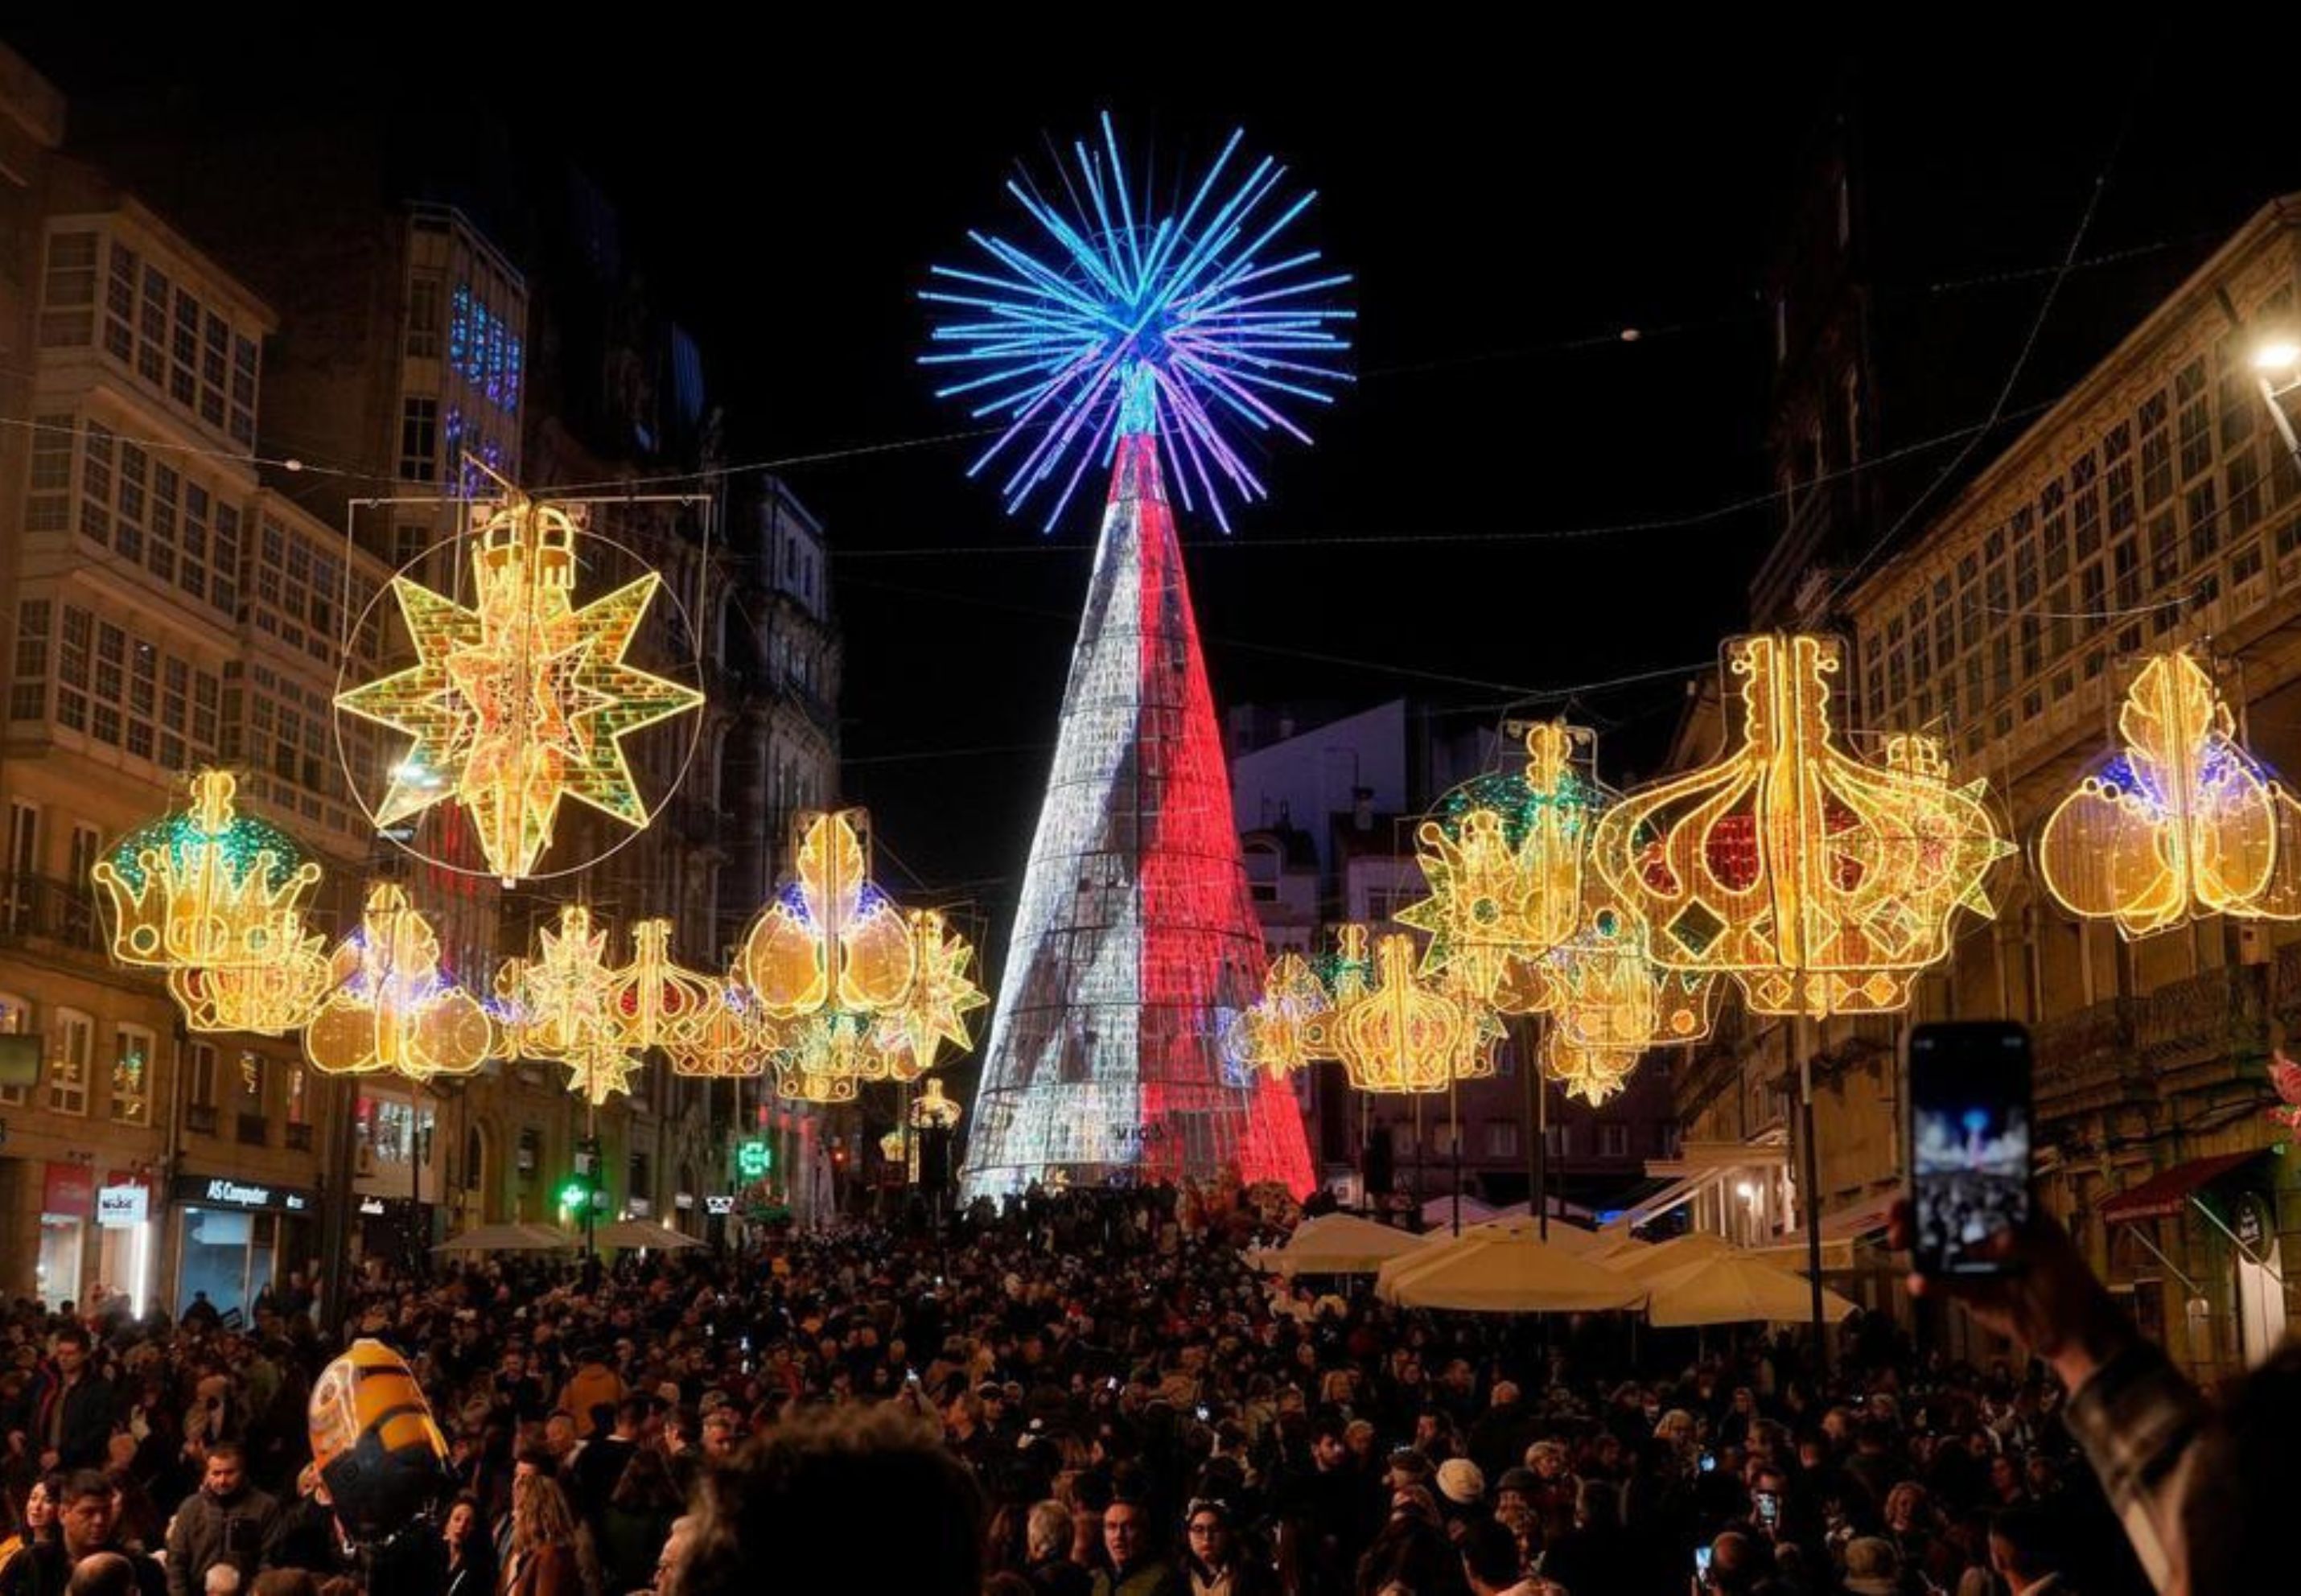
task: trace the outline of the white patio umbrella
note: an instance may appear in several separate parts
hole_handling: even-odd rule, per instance
[[[1282,1246],[1253,1249],[1247,1261],[1256,1268],[1282,1274],[1374,1274],[1389,1258],[1420,1249],[1423,1238],[1354,1216],[1331,1213],[1302,1222]]]
[[[1652,1244],[1631,1244],[1636,1249],[1625,1249],[1604,1256],[1608,1266],[1630,1278],[1651,1284],[1658,1276],[1735,1250],[1730,1243],[1715,1233],[1694,1232]]]
[[[1449,1194],[1428,1199],[1421,1206],[1422,1222],[1427,1226],[1452,1226],[1456,1199]],[[1461,1221],[1465,1227],[1497,1217],[1497,1212],[1493,1207],[1466,1193],[1460,1199]]]
[[[1502,1313],[1555,1313],[1603,1310],[1633,1306],[1644,1293],[1637,1283],[1560,1248],[1541,1242],[1529,1221],[1491,1223],[1426,1245],[1384,1266],[1377,1275],[1376,1295],[1402,1306]]]
[[[1678,1327],[1753,1322],[1799,1324],[1811,1321],[1812,1292],[1808,1279],[1731,1248],[1646,1279],[1648,1322],[1658,1327]],[[1856,1304],[1827,1288],[1822,1291],[1823,1318],[1835,1324],[1855,1311]]]
[[[511,1222],[499,1222],[473,1227],[431,1247],[432,1252],[515,1252],[571,1249],[580,1244],[576,1238],[540,1224]]]
[[[626,1219],[600,1227],[592,1237],[596,1245],[602,1248],[646,1249],[674,1250],[705,1246],[703,1241],[655,1222],[634,1219]]]

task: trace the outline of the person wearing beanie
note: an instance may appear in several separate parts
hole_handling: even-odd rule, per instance
[[[1439,1496],[1460,1509],[1477,1507],[1483,1500],[1485,1490],[1485,1475],[1477,1464],[1466,1458],[1448,1459],[1437,1467],[1435,1477]]]

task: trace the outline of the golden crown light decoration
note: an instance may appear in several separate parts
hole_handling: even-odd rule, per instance
[[[2281,921],[2301,920],[2301,805],[2239,742],[2231,712],[2204,665],[2186,650],[2153,655],[2138,672],[2119,711],[2118,729],[2123,745],[2099,772],[2088,776],[2052,809],[2038,836],[2036,851],[2038,873],[2050,896],[2075,916],[2113,921],[2121,935],[2133,940],[2178,927],[2202,915]]]
[[[1736,639],[1728,647],[1728,673],[1740,681],[1738,722],[1727,751],[1715,764],[1637,790],[1604,812],[1593,831],[1592,863],[1621,907],[1649,927],[1649,954],[1660,967],[1690,976],[1733,975],[1755,1013],[1810,1015],[1891,1011],[1906,1006],[1915,975],[1947,955],[1957,913],[1995,914],[1983,885],[1991,865],[2012,850],[1983,800],[1983,783],[1953,787],[1937,747],[1928,738],[1895,739],[1882,765],[1867,764],[1839,746],[1829,713],[1829,682],[1840,665],[1837,642],[1819,636],[1769,634]]]
[[[782,1042],[778,1027],[760,1014],[749,995],[731,980],[723,980],[714,991],[709,1004],[664,1045],[674,1075],[710,1079],[749,1079],[765,1074],[772,1050]]]
[[[1353,1089],[1376,1093],[1430,1093],[1446,1090],[1472,1045],[1470,1035],[1477,1023],[1476,1012],[1417,978],[1418,956],[1413,938],[1397,933],[1381,938],[1375,946],[1375,982],[1366,992],[1335,1008],[1326,1036]]]
[[[508,886],[531,874],[551,841],[562,800],[572,798],[637,831],[650,822],[623,749],[625,736],[699,706],[702,693],[628,664],[624,656],[662,581],[654,571],[578,608],[574,603],[580,527],[566,509],[514,491],[473,511],[480,523],[471,555],[474,606],[467,607],[402,575],[391,583],[418,659],[411,667],[338,695],[338,708],[411,738],[372,817],[380,830],[412,820],[440,802],[454,801],[469,820],[489,868]]]
[[[394,1073],[419,1084],[438,1076],[472,1074],[489,1058],[494,1045],[491,1019],[479,1000],[449,982],[440,970],[437,932],[396,884],[383,882],[370,888],[359,927],[337,948],[333,963],[337,983],[308,1025],[304,1040],[305,1056],[319,1070],[331,1074]]]
[[[1431,896],[1399,912],[1397,921],[1431,934],[1424,968],[1455,972],[1478,1000],[1490,1002],[1507,980],[1513,962],[1535,959],[1571,936],[1580,917],[1588,831],[1600,802],[1597,787],[1573,765],[1576,747],[1588,745],[1589,734],[1561,721],[1535,723],[1526,732],[1527,760],[1523,773],[1482,777],[1446,795],[1439,815],[1421,823],[1417,833],[1418,862]]]
[[[220,769],[204,769],[192,777],[190,806],[133,831],[92,869],[91,878],[110,902],[113,929],[112,956],[124,965],[167,970],[247,968],[271,965],[302,946],[301,909],[322,873],[284,831],[266,822],[237,811],[235,777]]]
[[[1644,925],[1610,905],[1596,908],[1584,932],[1552,951],[1548,962],[1550,1032],[1565,1046],[1634,1056],[1650,1048],[1693,1044],[1706,1040],[1713,1030],[1715,980],[1662,968],[1653,962]]]
[[[632,928],[633,952],[631,962],[614,972],[607,989],[607,1018],[618,1040],[628,1049],[669,1048],[697,1027],[718,996],[714,979],[681,967],[670,952],[671,921],[659,917],[640,920]]]

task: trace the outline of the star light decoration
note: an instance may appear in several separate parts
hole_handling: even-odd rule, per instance
[[[312,1020],[304,1038],[305,1057],[322,1072],[331,1074],[396,1074],[419,1084],[439,1076],[476,1073],[495,1046],[490,1018],[479,1000],[448,980],[439,968],[439,940],[426,917],[412,907],[398,885],[382,882],[371,887],[363,909],[361,925],[334,951],[333,965],[337,983]]]
[[[391,584],[417,655],[415,665],[338,695],[338,708],[412,738],[372,817],[379,828],[391,827],[451,799],[466,814],[489,869],[508,886],[529,875],[551,841],[562,801],[570,797],[635,830],[650,821],[624,755],[623,739],[637,731],[698,707],[702,693],[626,664],[625,654],[662,580],[654,571],[579,608],[574,605],[579,526],[566,509],[515,493],[473,511],[482,520],[473,549],[473,606],[469,608],[402,575]]]
[[[1713,764],[1633,791],[1601,816],[1592,837],[1592,861],[1614,900],[1649,928],[1650,956],[1661,967],[1691,976],[1732,975],[1755,1013],[1819,1015],[1894,1011],[1907,1005],[1915,976],[1949,953],[1952,924],[1962,909],[1987,918],[1996,911],[1983,887],[1991,865],[2011,850],[1984,800],[1984,783],[1953,786],[1937,744],[1919,736],[1893,739],[1881,765],[1865,763],[1838,745],[1829,713],[1829,681],[1840,666],[1837,642],[1819,636],[1768,634],[1736,639],[1728,646],[1728,673],[1741,681],[1739,721],[1724,755]]]
[[[2128,940],[2173,929],[2204,915],[2278,921],[2301,920],[2301,804],[2238,740],[2234,718],[2204,664],[2185,650],[2153,655],[2139,671],[2121,707],[2118,723],[2123,747],[2096,773],[2088,776],[2054,807],[2037,837],[2037,873],[2054,899],[2078,917],[2112,920]]]
[[[988,1002],[969,974],[972,947],[933,910],[906,915],[871,881],[870,831],[866,811],[804,812],[795,819],[795,875],[753,923],[737,959],[734,990],[755,1008],[766,1032],[779,1093],[799,1101],[850,1102],[863,1082],[916,1080],[934,1066],[946,1046],[964,1050],[973,1044],[965,1016]]]
[[[534,959],[508,961],[498,973],[498,990],[513,1016],[517,1055],[558,1063],[569,1071],[568,1090],[596,1108],[617,1092],[627,1092],[641,1063],[627,1038],[634,1030],[651,1029],[659,1018],[663,999],[658,987],[648,1018],[642,1022],[635,1012],[645,1007],[637,980],[625,986],[634,1011],[628,1015],[619,1006],[618,982],[624,974],[608,963],[608,928],[595,924],[587,905],[563,904],[557,931],[547,926],[539,930],[540,954]]]

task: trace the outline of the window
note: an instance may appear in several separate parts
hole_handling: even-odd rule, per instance
[[[38,333],[42,347],[88,347],[94,338],[97,248],[96,232],[54,233],[48,238],[41,314]]]
[[[190,1106],[213,1111],[217,1102],[217,1054],[213,1045],[204,1042],[191,1043],[187,1097]]]
[[[286,1106],[286,1122],[292,1125],[309,1124],[308,1082],[305,1069],[300,1065],[289,1065],[287,1074]]]
[[[402,433],[398,474],[403,480],[434,481],[437,472],[438,401],[434,398],[412,397],[406,399],[403,409]]]
[[[30,455],[24,529],[29,531],[63,531],[69,528],[76,443],[78,430],[73,417],[68,414],[53,414],[36,416],[30,441]]]
[[[111,1117],[114,1122],[138,1125],[149,1124],[152,1069],[156,1043],[154,1032],[142,1027],[123,1024],[116,1027],[111,1083]]]
[[[45,719],[52,610],[47,599],[21,601],[19,607],[13,674],[10,692],[9,713],[11,720],[38,721]]]
[[[435,273],[417,273],[410,280],[406,352],[409,358],[437,359],[440,352],[441,279]]]
[[[80,1011],[60,1007],[54,1010],[48,1039],[49,1060],[47,1106],[53,1112],[85,1117],[88,1108],[88,1085],[92,1066],[94,1020]]]
[[[1622,1158],[1629,1156],[1629,1131],[1627,1124],[1615,1122],[1606,1122],[1598,1126],[1599,1152],[1602,1157],[1609,1158]]]
[[[1486,1154],[1489,1158],[1514,1158],[1519,1155],[1519,1127],[1515,1122],[1507,1120],[1489,1121],[1486,1126]]]
[[[1570,1126],[1564,1124],[1552,1124],[1544,1128],[1544,1141],[1547,1157],[1562,1159],[1569,1155],[1571,1147]]]
[[[0,1034],[23,1034],[30,1030],[31,1010],[27,1001],[13,994],[0,992]],[[0,1106],[21,1106],[27,1103],[29,1094],[28,1086],[0,1086]]]

